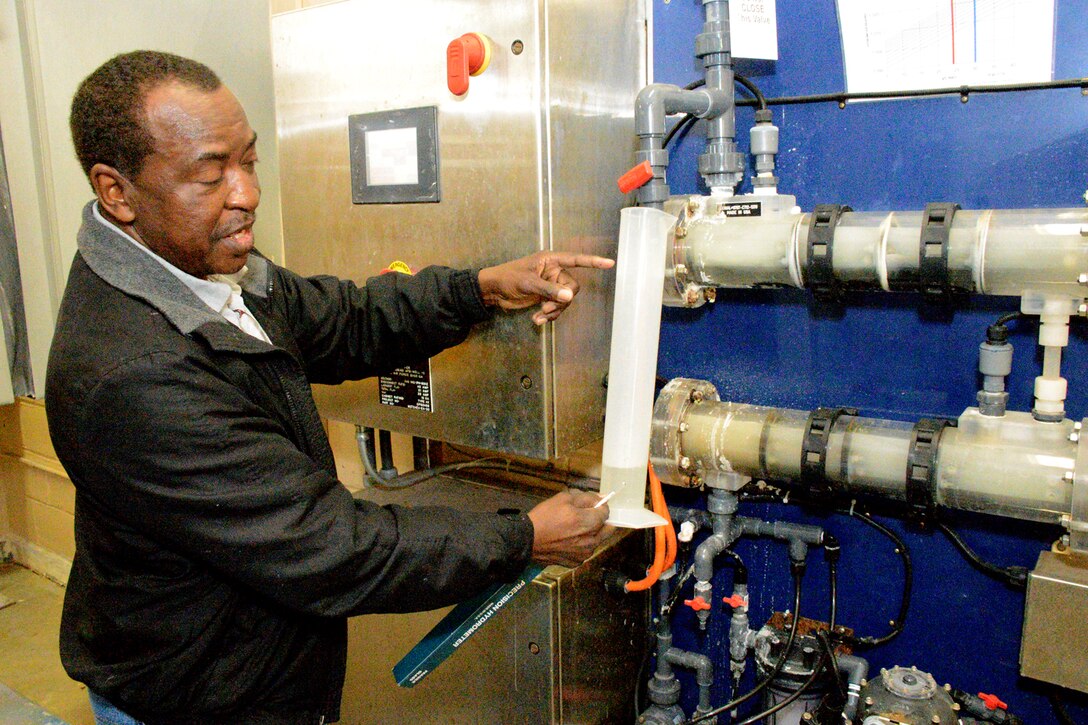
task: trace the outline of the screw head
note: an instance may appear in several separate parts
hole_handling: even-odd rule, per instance
[[[676,264],[674,267],[674,274],[682,276],[687,274],[687,269],[686,265],[682,264]]]
[[[689,457],[684,456],[679,459],[679,465],[682,470],[690,469],[691,465],[691,461]]]
[[[874,703],[874,699],[870,696],[865,698],[865,704],[868,706],[872,706]]]
[[[527,390],[533,387],[533,383],[532,379],[528,376],[523,376],[521,379],[521,386]]]
[[[687,432],[689,429],[689,424],[685,422],[681,422],[679,425],[679,431],[682,432]]]
[[[530,652],[535,655],[540,653],[540,648],[538,644],[532,641],[529,646]]]
[[[690,398],[692,402],[701,402],[704,398],[704,393],[700,390],[695,390],[690,393]]]
[[[931,722],[935,724],[933,725],[938,725],[941,721],[941,719],[939,715],[933,715]]]

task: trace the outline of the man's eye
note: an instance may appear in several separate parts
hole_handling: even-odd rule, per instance
[[[213,187],[219,185],[222,181],[224,177],[218,177],[211,180],[198,180],[198,183],[205,186]]]

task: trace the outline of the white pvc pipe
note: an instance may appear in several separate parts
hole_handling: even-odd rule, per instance
[[[644,528],[666,524],[664,519],[645,508],[646,479],[661,316],[666,241],[675,221],[674,217],[656,209],[640,207],[622,209],[616,269],[616,281],[602,462],[601,495],[610,496],[608,524],[631,528]]]

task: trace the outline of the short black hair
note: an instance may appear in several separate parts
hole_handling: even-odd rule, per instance
[[[196,61],[165,52],[141,50],[114,56],[84,79],[73,98],[69,122],[77,158],[86,174],[98,162],[113,167],[129,178],[137,176],[146,157],[154,151],[153,140],[144,123],[144,102],[148,93],[164,83],[178,81],[208,92],[218,89],[223,83],[210,68]]]

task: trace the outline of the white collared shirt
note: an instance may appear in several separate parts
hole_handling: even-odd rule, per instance
[[[248,272],[248,268],[244,266],[236,273],[229,275],[212,275],[207,279],[202,279],[189,274],[173,265],[133,238],[107,219],[100,212],[98,201],[93,204],[93,213],[96,220],[122,237],[150,256],[184,284],[211,309],[229,322],[250,335],[266,342],[271,342],[262,327],[245,306],[238,283]]]

